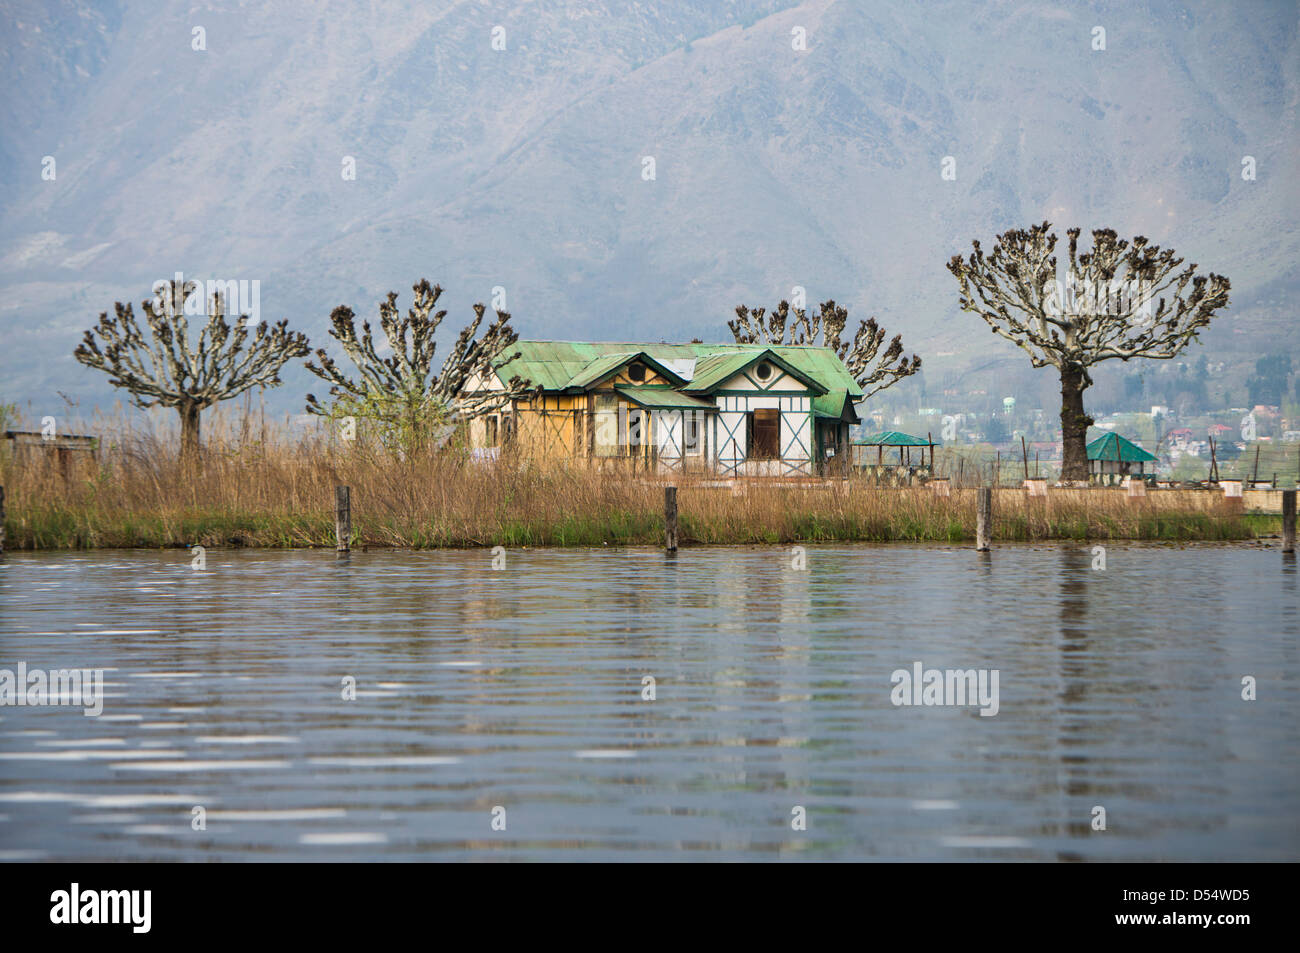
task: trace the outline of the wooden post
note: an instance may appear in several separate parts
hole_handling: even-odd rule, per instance
[[[0,484],[0,555],[3,555],[6,538],[5,533],[5,494],[4,487]]]
[[[677,486],[665,486],[665,545],[667,551],[674,552],[678,549],[678,521]]]
[[[336,553],[348,553],[350,548],[351,525],[350,488],[339,484],[336,488]]]
[[[1297,522],[1297,490],[1282,490],[1283,554],[1294,554]]]
[[[976,547],[978,552],[988,552],[990,548],[990,534],[992,510],[992,487],[980,487],[978,491],[977,504],[977,512]]]
[[[1024,478],[1029,480],[1029,474],[1027,462],[1027,446],[1025,438],[1022,433],[1022,456],[1024,468]]]
[[[1261,445],[1257,443],[1255,459],[1254,464],[1251,481],[1251,487],[1256,482],[1258,475],[1258,470],[1260,451]]]

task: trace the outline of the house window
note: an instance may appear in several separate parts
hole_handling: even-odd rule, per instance
[[[701,453],[700,436],[700,414],[693,410],[683,412],[683,451],[688,454],[697,454]]]
[[[766,381],[773,375],[773,367],[768,361],[763,361],[758,364],[756,368],[756,375],[760,381]]]
[[[628,376],[631,381],[639,383],[644,381],[646,377],[646,366],[638,361],[628,366]]]
[[[593,451],[596,456],[615,456],[619,451],[619,416],[617,395],[612,393],[597,393],[595,397],[593,428]]]
[[[485,418],[485,447],[494,447],[499,446],[499,419],[496,415],[492,415]]]
[[[758,409],[747,414],[748,458],[760,460],[779,458],[780,410],[774,409]]]

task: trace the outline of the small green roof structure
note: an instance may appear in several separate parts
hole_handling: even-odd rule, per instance
[[[877,450],[877,459],[875,464],[878,472],[882,472],[888,467],[910,468],[912,464],[910,450],[915,447],[921,448],[921,470],[933,470],[934,447],[938,444],[929,437],[923,438],[897,431],[883,431],[879,433],[860,438],[853,442],[854,450],[854,465],[859,466],[870,466],[870,459],[865,459],[862,451],[855,448],[875,446]],[[884,447],[898,448],[898,461],[896,465],[886,463],[883,454]],[[925,448],[929,448],[930,460],[928,466],[925,461]]]
[[[923,438],[896,431],[883,431],[876,434],[864,437],[854,441],[854,445],[865,446],[918,447],[928,447],[937,443],[929,438]]]
[[[1116,484],[1123,477],[1135,474],[1145,477],[1145,464],[1159,462],[1157,457],[1119,434],[1110,432],[1086,445],[1090,474],[1095,481],[1104,484]]]
[[[1090,461],[1099,461],[1133,463],[1157,462],[1157,457],[1117,433],[1111,432],[1097,439],[1087,445],[1087,456]]]

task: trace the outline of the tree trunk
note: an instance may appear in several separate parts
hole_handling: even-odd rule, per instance
[[[200,418],[201,408],[197,403],[189,402],[176,406],[181,420],[181,463],[187,468],[196,467],[199,461],[200,435]]]
[[[1085,366],[1066,364],[1060,368],[1062,402],[1060,416],[1062,432],[1063,459],[1061,477],[1062,482],[1085,482],[1089,480],[1089,465],[1086,448],[1087,430],[1095,421],[1084,411],[1083,392],[1092,382]]]

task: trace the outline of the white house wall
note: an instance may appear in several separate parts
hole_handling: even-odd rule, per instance
[[[710,445],[716,449],[714,457],[717,467],[721,472],[734,474],[747,455],[745,409],[746,397],[725,395],[717,398],[718,413],[715,418],[713,438]]]
[[[785,473],[808,475],[812,473],[813,432],[811,406],[811,398],[804,396],[781,398],[780,431],[780,441],[781,459]]]
[[[717,469],[724,474],[761,476],[774,475],[811,475],[813,439],[812,401],[803,385],[788,376],[782,375],[788,387],[798,385],[798,393],[774,393],[750,389],[752,393],[719,395],[715,401],[719,409],[710,446],[716,448],[713,457]],[[747,461],[745,414],[757,409],[775,409],[780,410],[779,461]],[[738,375],[727,383],[727,389],[741,390],[738,384],[743,375]]]
[[[485,377],[473,371],[466,379],[463,386],[466,391],[472,393],[483,390],[490,391],[501,391],[505,389],[495,371],[490,371]]]
[[[683,452],[682,444],[684,437],[684,429],[683,412],[679,410],[654,410],[656,447],[661,465],[669,469],[680,469]]]
[[[803,393],[806,389],[804,384],[774,366],[774,376],[767,381],[759,381],[754,371],[755,364],[727,380],[723,386],[724,390],[755,391],[791,391]]]

